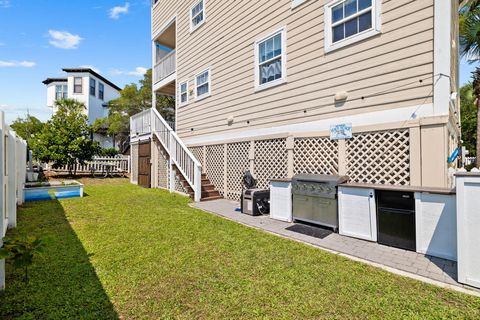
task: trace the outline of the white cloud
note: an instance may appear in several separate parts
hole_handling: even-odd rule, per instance
[[[112,8],[109,10],[109,14],[110,18],[115,19],[119,19],[121,14],[128,14],[130,5],[127,1],[124,6],[116,6]]]
[[[65,31],[51,30],[49,30],[50,39],[49,43],[55,47],[63,49],[77,49],[79,44],[81,40],[83,40],[79,35],[75,35]]]
[[[114,69],[112,73],[115,75],[126,75],[138,77],[142,77],[147,71],[149,69],[142,67],[138,67],[133,71],[124,71],[116,69]]]
[[[11,7],[11,5],[10,0],[0,0],[0,8],[7,8]]]
[[[91,65],[82,65],[78,67],[83,68],[88,68],[98,73],[102,73],[99,71],[101,70]]]
[[[0,68],[15,67],[19,67],[30,68],[35,66],[36,64],[35,62],[29,61],[12,61],[14,60],[8,61],[4,61],[0,60]]]

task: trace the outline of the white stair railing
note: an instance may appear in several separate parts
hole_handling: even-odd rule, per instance
[[[200,163],[159,113],[156,109],[153,108],[149,110],[151,119],[149,123],[151,126],[151,133],[155,135],[169,155],[171,162],[182,175],[193,190],[194,192],[194,201],[200,201],[201,197],[201,177],[202,169]],[[175,187],[175,180],[171,178],[170,191],[174,191]],[[132,124],[136,121],[132,118]],[[141,116],[144,117],[148,115],[144,114]]]

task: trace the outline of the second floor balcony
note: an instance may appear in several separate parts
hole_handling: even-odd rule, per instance
[[[177,51],[173,50],[172,51],[168,53],[162,57],[158,60],[154,67],[154,83],[156,84],[161,81],[168,78],[176,72],[176,52]]]

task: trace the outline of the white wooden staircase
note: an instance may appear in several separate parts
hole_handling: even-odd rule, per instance
[[[156,109],[152,108],[135,115],[130,118],[130,126],[131,130],[130,139],[132,143],[142,137],[150,136],[152,140],[159,144],[166,153],[169,161],[169,189],[171,192],[175,191],[176,176],[178,176],[184,190],[196,201],[206,201],[222,198],[208,178],[202,171],[202,167],[200,163],[185,145],[183,142]]]

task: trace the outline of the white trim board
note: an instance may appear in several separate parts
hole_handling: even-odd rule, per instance
[[[449,114],[450,107],[451,79],[451,39],[450,39],[452,24],[452,10],[450,1],[440,0],[435,0],[434,7],[434,75],[438,76],[438,80],[436,80],[436,85],[434,85],[434,108],[435,114]]]
[[[325,131],[329,131],[331,125],[346,123],[351,123],[353,127],[373,125],[404,121],[414,120],[419,118],[435,116],[434,111],[433,104],[419,105],[402,108],[364,113],[355,115],[325,119],[321,120],[267,128],[258,128],[214,134],[189,137],[185,135],[181,138],[187,145],[196,144],[208,144],[218,141],[254,138],[258,136],[263,136],[276,134],[302,132]]]

